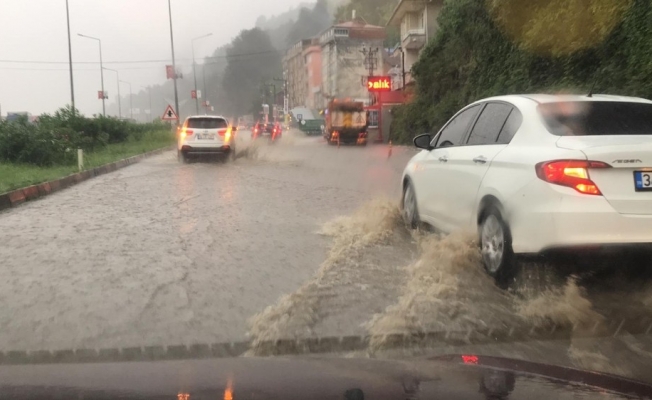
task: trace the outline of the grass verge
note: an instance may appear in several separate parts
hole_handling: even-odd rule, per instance
[[[168,131],[146,133],[140,140],[131,139],[123,143],[111,144],[100,150],[84,154],[84,169],[90,169],[126,158],[169,146],[174,143],[174,135]],[[79,171],[76,165],[70,165],[47,167],[39,167],[27,164],[0,163],[0,193],[4,193],[9,191],[61,178]]]

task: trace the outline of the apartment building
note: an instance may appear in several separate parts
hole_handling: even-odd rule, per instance
[[[401,0],[395,9],[387,25],[400,28],[400,46],[396,49],[398,53],[402,52],[405,59],[405,82],[401,82],[403,77],[394,80],[393,86],[396,90],[402,88],[404,84],[409,85],[412,81],[411,69],[413,64],[417,61],[422,51],[426,44],[436,33],[438,29],[437,19],[443,6],[444,0]]]
[[[383,72],[383,45],[386,35],[385,27],[370,25],[362,18],[354,16],[353,20],[335,25],[323,32],[319,38],[319,44],[321,48],[321,77],[322,81],[321,94],[324,104],[331,98],[339,98],[346,97],[368,102],[369,98],[365,79],[369,74],[369,63],[371,62],[375,68],[375,74],[380,76]],[[370,49],[375,52],[373,57],[368,57]]]

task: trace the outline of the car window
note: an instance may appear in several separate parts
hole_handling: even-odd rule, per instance
[[[219,118],[190,118],[187,123],[188,128],[203,129],[218,129],[227,128],[228,124],[226,120]]]
[[[474,119],[481,106],[480,105],[476,105],[462,112],[452,119],[444,128],[438,136],[437,143],[434,147],[436,148],[443,147],[456,146],[461,145],[470,124]]]
[[[504,125],[512,109],[512,107],[506,104],[500,103],[489,103],[483,110],[474,126],[468,139],[467,144],[472,145],[495,144]]]
[[[497,143],[502,144],[509,144],[513,137],[520,127],[522,123],[523,119],[521,112],[517,109],[513,108],[498,137]]]
[[[572,102],[560,102],[548,103],[539,105],[538,109],[548,130],[553,134],[559,136],[591,136],[614,135],[652,135],[652,104],[627,102],[619,102],[601,101],[597,102],[579,101]]]

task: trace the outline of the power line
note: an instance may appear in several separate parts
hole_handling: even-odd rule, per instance
[[[209,56],[203,58],[205,59],[225,59],[237,57],[246,57],[276,53],[280,52],[276,50],[267,50],[267,51],[244,53],[216,56]],[[33,64],[68,64],[68,61],[56,61],[34,60],[10,60],[0,59],[0,63],[10,63]],[[104,64],[128,64],[151,63],[166,63],[171,61],[168,58],[163,60],[146,60],[114,61],[105,61]],[[72,64],[99,64],[99,62],[93,61],[77,61]],[[180,61],[192,62],[192,59],[183,59]],[[205,63],[209,65],[213,63]]]

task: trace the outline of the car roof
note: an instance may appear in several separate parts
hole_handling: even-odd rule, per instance
[[[226,120],[226,118],[222,116],[210,115],[196,115],[194,116],[190,116],[186,118],[189,119],[210,118],[217,119],[222,119]]]
[[[558,102],[584,101],[587,102],[603,101],[624,102],[647,103],[652,105],[652,101],[647,99],[627,96],[610,95],[600,94],[593,94],[591,98],[585,94],[581,95],[577,94],[562,94],[558,95],[548,94],[519,94],[517,95],[513,95],[497,96],[480,100],[477,102],[492,101],[506,101],[511,102],[524,99],[528,99],[540,104]]]

